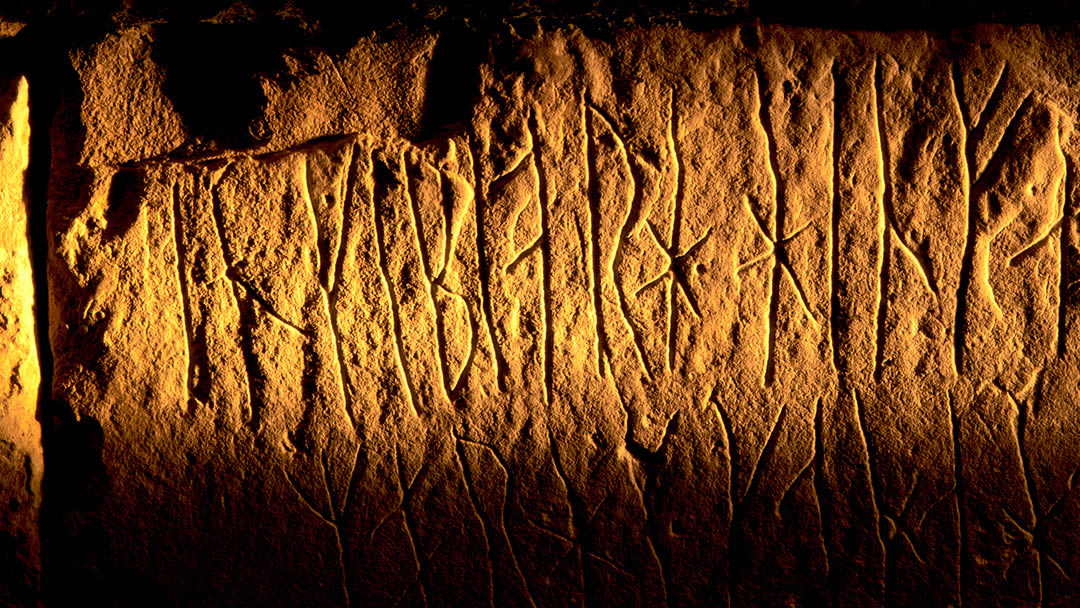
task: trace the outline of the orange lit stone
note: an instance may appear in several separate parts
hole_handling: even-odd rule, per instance
[[[29,145],[28,86],[25,78],[12,78],[0,82],[0,344],[0,430],[0,584],[0,605],[21,605],[36,598],[40,564],[38,525],[43,465],[40,427],[37,420],[38,396],[40,381],[34,303],[34,286],[29,245],[28,212],[24,175],[27,169]]]
[[[865,33],[745,25],[701,33],[678,27],[625,28],[594,38],[573,27],[495,38],[474,82],[440,83],[437,36],[411,32],[363,39],[346,52],[290,52],[276,73],[259,75],[259,109],[239,124],[193,117],[168,68],[156,62],[153,27],[122,31],[71,53],[82,96],[71,111],[85,138],[57,134],[49,224],[55,394],[83,423],[100,425],[100,479],[86,481],[101,534],[100,561],[82,572],[109,592],[157,601],[259,605],[738,605],[938,605],[1058,602],[1077,597],[1079,429],[1076,184],[1076,33],[1031,27],[983,27],[969,31]],[[466,115],[435,111],[458,95],[474,100]]]

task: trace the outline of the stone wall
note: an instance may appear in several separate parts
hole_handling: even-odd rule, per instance
[[[65,50],[7,85],[0,145],[0,204],[5,205],[3,314],[10,393],[0,413],[0,490],[14,514],[0,539],[17,539],[15,605],[34,602],[38,564],[45,603],[131,605],[763,606],[1074,605],[1080,595],[1080,449],[1080,226],[1077,183],[1080,41],[1076,28],[1007,24],[896,31],[826,29],[752,22],[614,23],[529,17],[479,32],[400,22],[352,38],[267,40],[266,25],[137,21],[68,40]],[[52,352],[41,354],[47,397],[38,406],[34,319],[47,327]],[[29,257],[23,210],[47,198],[47,215],[30,234],[42,255]]]

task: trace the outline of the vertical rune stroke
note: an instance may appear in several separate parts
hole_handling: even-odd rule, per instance
[[[176,258],[176,271],[181,301],[181,308],[185,337],[185,361],[186,373],[184,405],[188,407],[190,400],[196,399],[196,366],[193,341],[194,336],[187,271],[185,265],[187,254],[181,222],[180,184],[176,181],[171,189],[172,199],[172,217],[174,244],[174,251]]]
[[[1060,271],[1059,275],[1057,349],[1058,358],[1064,359],[1066,352],[1066,303],[1074,286],[1080,285],[1080,280],[1072,281],[1072,277],[1067,272],[1070,267],[1066,265],[1070,249],[1077,244],[1071,243],[1072,237],[1067,223],[1073,220],[1075,214],[1076,204],[1072,191],[1074,184],[1076,167],[1071,157],[1065,155],[1066,171],[1063,187],[1063,193],[1062,226],[1059,245],[1060,250],[1059,255]]]
[[[353,203],[359,166],[358,157],[359,144],[353,143],[347,156],[344,200],[339,203],[341,232],[338,242],[338,251],[335,257],[335,268],[330,273],[328,282],[331,286],[328,296],[328,305],[344,399],[344,407],[355,430],[357,423],[354,417],[352,402],[354,388],[351,376],[345,361],[345,356],[337,310],[337,303],[340,296],[345,253],[345,243],[352,227],[352,215],[349,210]]]
[[[613,254],[607,258],[607,265],[604,269],[612,278],[622,318],[630,334],[636,356],[646,379],[651,380],[652,376],[645,361],[644,348],[639,331],[632,321],[626,300],[625,287],[615,271],[623,255],[623,246],[632,229],[632,225],[640,211],[642,192],[638,185],[638,179],[631,164],[624,137],[616,129],[614,120],[595,104],[587,103],[589,107],[607,127],[613,138],[617,149],[620,150],[626,164],[631,185],[631,200],[616,239]],[[590,119],[590,126],[595,136],[595,123]],[[590,205],[599,201],[591,200]]]
[[[765,342],[765,358],[762,379],[762,387],[770,387],[775,379],[776,332],[779,316],[779,291],[781,279],[786,275],[795,291],[798,300],[807,317],[816,328],[817,321],[808,304],[805,290],[791,264],[786,247],[810,226],[809,221],[784,236],[786,210],[786,181],[780,176],[778,155],[774,141],[774,131],[765,101],[767,85],[763,66],[759,61],[756,67],[756,99],[758,107],[757,126],[762,130],[767,148],[768,164],[774,211],[769,222],[758,216],[751,206],[748,195],[743,197],[743,209],[751,217],[760,237],[766,242],[767,251],[741,264],[736,262],[735,275],[760,263],[769,263],[769,293],[767,327]]]
[[[389,185],[379,178],[374,163],[378,162],[372,154],[371,163],[371,210],[372,210],[378,262],[383,286],[388,299],[391,316],[391,332],[394,338],[395,354],[402,386],[405,391],[409,412],[413,416],[419,416],[419,411],[416,394],[410,374],[404,360],[404,349],[402,340],[400,315],[389,270],[385,240],[385,229],[380,202],[385,200],[389,195]],[[387,166],[386,171],[392,171]]]
[[[529,111],[528,126],[532,148],[532,158],[537,174],[537,192],[540,215],[540,233],[535,242],[520,253],[518,257],[507,266],[507,271],[511,270],[525,256],[532,251],[537,252],[541,269],[541,295],[544,323],[543,350],[544,401],[549,406],[552,400],[553,382],[552,360],[554,350],[552,320],[551,274],[550,211],[550,204],[546,171],[541,158],[540,122],[537,109],[533,108]]]
[[[598,376],[603,377],[605,358],[610,367],[611,353],[604,327],[602,292],[600,221],[600,194],[599,183],[592,173],[596,170],[596,146],[593,140],[595,133],[592,117],[583,90],[581,102],[581,114],[585,154],[585,179],[587,198],[587,205],[589,210],[590,246],[591,262],[589,271],[595,320],[596,341],[595,346],[597,356],[596,361],[596,369]]]
[[[436,170],[443,211],[441,218],[444,235],[442,264],[437,271],[429,253],[420,214],[419,192],[411,186],[416,180],[410,178],[407,169],[404,177],[410,185],[404,190],[409,202],[414,226],[415,242],[419,254],[429,302],[436,325],[436,348],[444,397],[449,403],[458,392],[465,377],[477,344],[478,325],[464,296],[453,291],[446,283],[446,277],[454,259],[454,246],[456,242],[453,236],[452,209],[449,203],[449,186],[445,184],[440,173]],[[454,378],[450,368],[448,359],[445,320],[445,314],[439,305],[436,295],[440,291],[449,297],[461,301],[469,318],[469,353],[459,373]]]
[[[344,199],[337,206],[340,210],[341,229],[336,257],[324,256],[323,241],[328,238],[320,229],[318,216],[315,211],[310,184],[310,175],[305,161],[304,199],[306,199],[309,218],[314,228],[316,243],[316,253],[318,261],[320,300],[329,321],[330,337],[333,345],[339,380],[340,395],[344,412],[354,431],[357,425],[352,406],[352,385],[346,366],[337,311],[337,304],[340,291],[343,245],[351,223],[347,208],[350,204],[355,183],[353,167],[353,160],[357,146],[354,142],[350,147],[345,159],[346,175],[346,191]],[[329,241],[324,251],[329,252]]]
[[[679,132],[676,92],[673,87],[670,92],[667,137],[675,178],[674,202],[667,238],[661,236],[660,231],[650,219],[646,220],[652,240],[665,256],[666,262],[664,270],[641,286],[635,293],[635,297],[639,296],[643,291],[666,281],[665,299],[667,304],[666,370],[671,373],[675,366],[675,342],[677,338],[677,301],[680,294],[694,317],[701,319],[700,309],[689,282],[690,259],[705,243],[711,233],[711,226],[704,234],[685,249],[681,249],[682,210],[685,193],[685,174],[680,159]]]
[[[874,61],[873,68],[873,90],[876,133],[879,145],[878,168],[879,177],[882,188],[879,197],[879,203],[877,227],[877,263],[878,283],[875,324],[875,334],[874,377],[877,382],[881,380],[887,333],[888,291],[890,280],[892,247],[891,238],[892,234],[885,216],[885,207],[891,204],[892,195],[891,164],[889,156],[888,135],[885,127],[883,95],[883,77],[879,59]]]
[[[832,169],[830,187],[831,211],[831,229],[829,234],[831,254],[829,291],[832,295],[830,301],[830,342],[834,372],[839,372],[841,368],[839,348],[840,334],[840,313],[841,301],[838,289],[840,261],[840,241],[839,237],[841,210],[839,194],[840,174],[840,129],[839,125],[840,113],[839,89],[838,82],[841,78],[839,65],[834,58],[830,69],[832,85],[832,129],[830,146]]]
[[[895,245],[905,252],[920,276],[924,288],[936,299],[937,295],[936,285],[929,268],[929,259],[918,253],[907,243],[899,226],[895,210],[891,158],[888,133],[886,126],[884,88],[884,65],[879,57],[873,64],[873,85],[872,89],[877,138],[879,147],[878,170],[881,187],[878,199],[878,271],[879,277],[877,298],[875,359],[874,364],[874,378],[880,382],[885,362],[885,352],[888,329],[887,325],[888,317],[889,291],[893,263],[892,256]]]
[[[456,382],[452,386],[444,336],[445,332],[445,317],[438,304],[436,297],[437,289],[441,289],[452,296],[457,296],[442,283],[447,269],[450,252],[444,249],[444,260],[440,272],[436,274],[428,254],[426,239],[419,209],[419,192],[412,186],[420,177],[411,178],[407,166],[404,175],[406,182],[405,195],[408,200],[414,228],[415,243],[421,263],[422,276],[426,285],[426,293],[435,324],[436,355],[439,361],[439,370],[443,395],[447,402],[451,401],[452,395],[456,389]],[[447,236],[447,247],[449,247],[449,233],[453,228],[443,215],[443,229]],[[439,182],[439,192],[443,190],[441,176],[436,172]]]
[[[506,377],[507,373],[506,366],[496,335],[490,290],[490,282],[491,272],[485,245],[486,240],[484,218],[486,208],[488,187],[482,181],[475,133],[469,137],[469,151],[474,183],[474,217],[481,303],[486,329],[491,343],[493,364],[498,389],[502,392],[507,392]]]
[[[419,179],[411,176],[407,162],[403,159],[403,177],[406,183],[402,193],[406,199],[412,217],[414,242],[421,265],[421,273],[426,287],[425,291],[430,309],[435,321],[435,335],[436,355],[439,360],[440,385],[443,390],[444,397],[448,402],[450,398],[448,387],[448,374],[445,358],[445,345],[443,341],[443,319],[435,298],[435,288],[432,281],[433,273],[428,256],[426,239],[419,209],[419,194],[413,185]]]
[[[965,336],[967,329],[968,291],[976,271],[985,272],[983,268],[975,269],[976,249],[978,245],[978,202],[991,186],[990,179],[1003,163],[1004,144],[1016,135],[1018,119],[1033,99],[1033,91],[1028,91],[1020,105],[1014,109],[1002,136],[997,142],[987,162],[980,168],[975,155],[977,145],[986,134],[987,114],[993,115],[1000,109],[1009,72],[1008,63],[1003,63],[990,95],[981,109],[970,116],[965,109],[965,97],[959,63],[953,62],[950,84],[954,109],[961,122],[960,141],[962,151],[962,189],[966,218],[965,245],[956,296],[956,309],[953,327],[953,360],[954,374],[958,375],[963,371]],[[987,276],[977,276],[983,282],[992,306],[1000,313],[993,290]]]
[[[534,241],[516,253],[511,261],[504,266],[504,273],[512,273],[522,263],[533,254],[537,256],[541,274],[541,304],[544,330],[542,340],[544,388],[544,403],[550,405],[553,391],[553,376],[552,363],[554,346],[553,331],[551,320],[552,307],[550,267],[551,259],[549,231],[550,217],[548,182],[545,168],[540,157],[540,122],[535,108],[529,111],[527,126],[531,149],[519,162],[516,168],[500,177],[496,181],[505,179],[519,169],[525,166],[526,161],[530,161],[537,174],[535,185],[540,218],[540,230]]]
[[[226,237],[224,213],[218,194],[215,190],[215,181],[211,174],[202,176],[203,187],[210,198],[211,214],[213,218],[213,227],[226,269],[225,277],[231,285],[230,293],[237,311],[241,346],[240,350],[243,359],[248,402],[247,414],[249,424],[258,429],[261,408],[256,402],[255,394],[256,390],[253,371],[259,368],[254,352],[251,325],[252,320],[250,302],[241,297],[242,286],[234,280],[231,271],[236,257]],[[228,165],[217,176],[223,175]],[[245,316],[249,318],[249,323],[244,323]],[[196,175],[195,184],[201,183]]]

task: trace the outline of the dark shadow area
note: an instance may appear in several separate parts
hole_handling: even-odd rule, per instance
[[[456,126],[467,127],[473,115],[473,109],[481,94],[481,67],[488,58],[489,38],[480,32],[470,31],[463,27],[455,27],[441,33],[436,44],[428,71],[422,117],[418,139],[424,140]]]
[[[505,3],[492,0],[418,0],[414,2],[350,3],[331,0],[192,0],[182,3],[164,3],[152,0],[15,0],[0,7],[0,17],[30,22],[54,19],[100,19],[110,21],[114,26],[151,21],[175,24],[208,21],[227,23],[292,24],[310,35],[319,35],[332,47],[335,40],[358,31],[380,29],[389,25],[425,23],[442,27],[449,23],[542,18],[553,23],[571,21],[579,24],[597,20],[612,25],[628,22],[645,23],[675,19],[690,27],[705,26],[715,18],[836,27],[889,29],[911,27],[941,27],[982,22],[1064,24],[1080,19],[1080,3],[1075,0],[926,0],[884,3],[871,0],[827,0],[815,3],[798,0],[593,0],[585,2],[570,0],[513,0]]]
[[[249,147],[264,138],[256,123],[267,101],[258,78],[284,69],[282,51],[302,42],[297,29],[283,26],[242,24],[218,25],[200,23],[183,25],[165,25],[155,28],[154,60],[163,67],[165,75],[164,90],[184,119],[194,138],[223,147]]]
[[[97,22],[95,27],[87,27],[87,22],[53,21],[47,24],[29,26],[9,42],[14,48],[3,56],[19,58],[13,67],[27,77],[29,90],[30,158],[24,188],[29,207],[30,242],[35,293],[35,311],[41,383],[37,418],[41,424],[44,455],[44,472],[40,524],[42,572],[40,600],[52,605],[85,604],[87,595],[94,598],[103,585],[98,573],[105,545],[104,532],[98,518],[107,487],[101,454],[103,437],[100,425],[92,419],[77,420],[68,404],[52,398],[54,364],[49,331],[50,306],[48,268],[49,250],[47,217],[58,209],[48,209],[50,182],[56,178],[52,167],[75,167],[85,134],[77,117],[82,94],[66,50],[95,37],[97,28],[106,26]],[[53,147],[56,133],[66,145]]]

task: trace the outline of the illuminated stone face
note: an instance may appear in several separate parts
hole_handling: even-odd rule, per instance
[[[55,394],[100,441],[90,479],[67,479],[98,500],[59,508],[77,522],[67,531],[91,556],[56,559],[114,597],[270,605],[731,605],[916,602],[978,605],[1075,597],[1080,565],[1074,473],[1079,470],[1077,267],[1075,40],[1037,29],[986,29],[940,36],[740,27],[704,33],[677,28],[621,29],[602,41],[572,29],[494,43],[465,122],[425,129],[425,116],[445,100],[427,91],[435,39],[402,35],[397,42],[362,41],[339,62],[325,53],[262,85],[265,100],[250,149],[201,140],[168,95],[170,73],[156,66],[145,31],[124,32],[71,54],[83,95],[73,111],[86,136],[75,143],[56,132],[49,224]]]
[[[28,237],[29,221],[24,187],[29,145],[28,88],[26,78],[2,78],[0,82],[0,234],[0,354],[0,452],[0,605],[25,605],[34,600],[39,578],[39,552],[38,517],[41,498],[42,462],[41,431],[36,419],[40,379],[34,306],[34,283]]]

